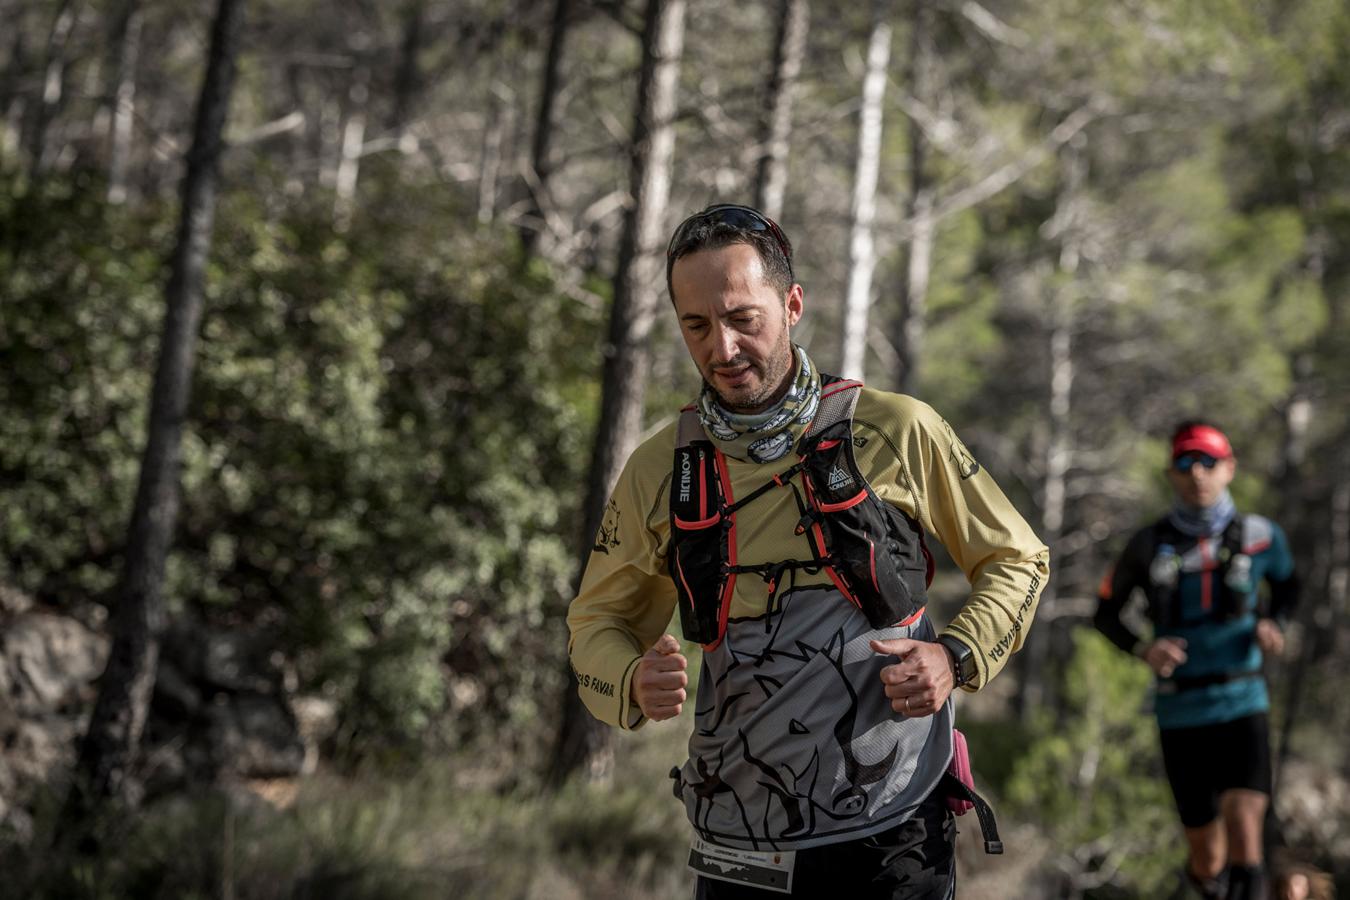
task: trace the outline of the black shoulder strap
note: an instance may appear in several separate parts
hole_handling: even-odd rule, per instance
[[[1235,514],[1232,520],[1225,529],[1223,536],[1223,545],[1227,552],[1221,562],[1225,568],[1233,556],[1242,553],[1245,545],[1244,535],[1245,529],[1244,517],[1240,514]]]
[[[1187,542],[1188,537],[1173,524],[1169,515],[1164,515],[1151,525],[1152,539],[1151,555],[1156,553],[1157,547],[1165,543],[1175,545]]]
[[[677,448],[689,446],[695,440],[706,439],[697,407],[691,407],[681,411],[678,421],[675,444]]]

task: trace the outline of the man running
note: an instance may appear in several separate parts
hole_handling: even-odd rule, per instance
[[[686,700],[687,662],[678,639],[667,631],[677,606],[683,635],[704,647],[688,760],[671,774],[694,830],[691,858],[701,898],[796,896],[944,898],[954,893],[954,825],[941,784],[955,753],[951,692],[957,685],[973,691],[988,683],[1022,642],[1048,574],[1048,551],[940,416],[922,402],[824,374],[789,334],[805,312],[805,291],[793,278],[791,245],[775,223],[749,207],[717,204],[687,219],[674,233],[667,254],[668,285],[684,341],[705,383],[697,400],[632,454],[613,492],[579,591],[569,611],[570,653],[582,699],[597,718],[626,730],[679,715]],[[970,597],[940,636],[923,607],[933,569],[927,541],[939,539],[970,580]]]
[[[1262,673],[1263,654],[1280,655],[1284,644],[1283,627],[1297,600],[1298,587],[1288,543],[1279,526],[1261,516],[1238,513],[1228,490],[1237,466],[1228,438],[1212,424],[1190,420],[1177,427],[1172,436],[1167,476],[1176,498],[1169,514],[1135,534],[1103,584],[1094,623],[1116,646],[1141,658],[1156,674],[1156,710],[1165,767],[1188,843],[1187,877],[1204,897],[1237,900],[1267,897],[1262,845],[1263,822],[1271,788],[1267,689]],[[1154,629],[1152,640],[1143,639],[1122,621],[1121,613],[1135,587],[1144,591]],[[1262,597],[1257,588],[1265,580],[1270,596]]]

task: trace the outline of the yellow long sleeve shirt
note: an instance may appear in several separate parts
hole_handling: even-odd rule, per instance
[[[970,582],[969,598],[944,630],[975,650],[977,675],[966,688],[973,691],[987,684],[1021,645],[1048,576],[1048,551],[984,469],[980,467],[949,426],[930,406],[911,397],[863,388],[853,418],[854,453],[858,466],[878,496],[919,523],[926,535],[940,541]],[[642,444],[630,457],[610,499],[578,593],[568,612],[569,652],[585,706],[602,721],[628,730],[645,721],[630,697],[631,680],[641,655],[669,628],[676,605],[676,591],[667,570],[670,482],[676,427],[673,423]],[[792,534],[800,514],[790,493],[772,490],[737,512],[737,544],[741,564],[790,558],[812,559],[807,537]],[[786,461],[762,464],[726,458],[733,496],[745,496],[788,466]],[[739,578],[729,612],[731,620],[764,615],[765,587],[757,578]],[[796,586],[832,589],[824,574]],[[839,597],[841,614],[851,607]]]

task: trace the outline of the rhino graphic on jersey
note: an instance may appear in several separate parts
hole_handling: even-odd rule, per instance
[[[676,792],[685,802],[691,823],[707,841],[751,849],[795,849],[880,831],[908,813],[930,792],[945,768],[951,752],[951,704],[932,717],[910,719],[893,713],[879,681],[879,669],[895,660],[874,654],[868,645],[870,638],[933,637],[927,618],[905,628],[871,629],[864,616],[832,590],[809,586],[782,595],[778,609],[759,617],[729,621],[723,644],[704,655],[689,760],[676,774]]]

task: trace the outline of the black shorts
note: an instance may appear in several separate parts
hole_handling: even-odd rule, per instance
[[[1164,765],[1183,825],[1188,828],[1201,827],[1213,821],[1219,813],[1219,795],[1227,790],[1241,788],[1270,794],[1272,784],[1268,721],[1265,712],[1226,722],[1198,727],[1160,730]]]
[[[919,806],[913,817],[892,828],[864,838],[797,851],[791,897],[847,897],[851,900],[947,900],[954,897],[956,823],[941,793],[937,791]],[[714,879],[698,877],[694,900],[767,900],[789,896]]]

